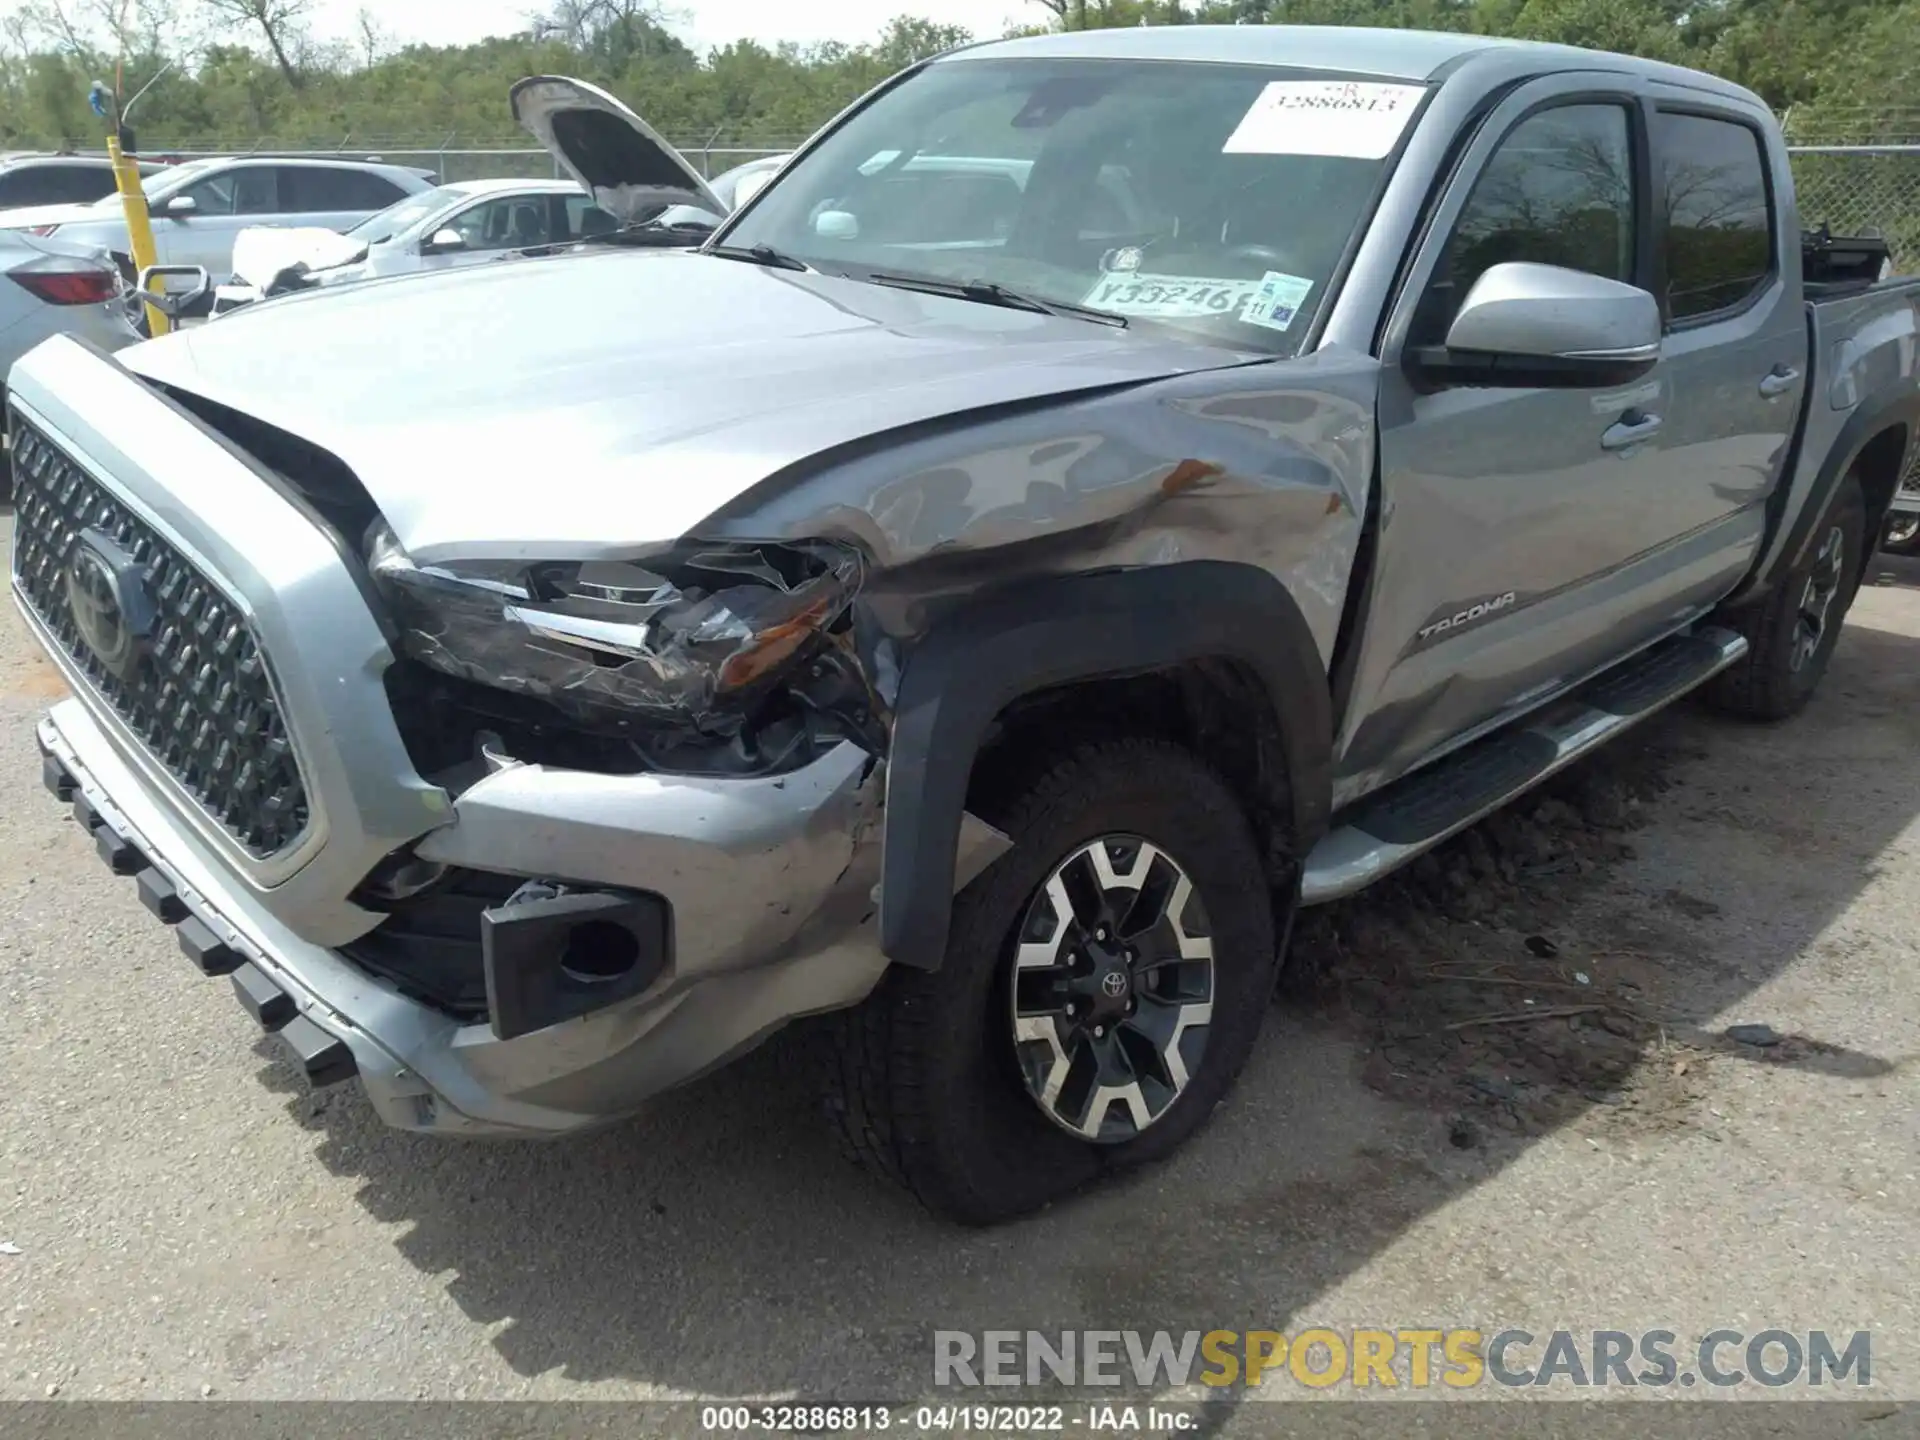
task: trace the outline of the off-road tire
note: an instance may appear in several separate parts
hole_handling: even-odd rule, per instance
[[[1081,743],[1009,782],[1002,796],[975,800],[977,810],[1013,838],[1015,847],[956,896],[944,964],[932,972],[895,964],[863,1006],[827,1019],[828,1110],[847,1150],[868,1167],[905,1185],[933,1212],[967,1225],[993,1224],[1045,1206],[1103,1175],[1165,1156],[1201,1127],[1247,1062],[1274,988],[1278,963],[1271,892],[1246,815],[1221,779],[1187,750],[1156,740]],[[1186,1085],[1152,1123],[1118,1144],[1084,1141],[1050,1119],[1023,1083],[1015,1061],[1007,987],[1011,982],[1016,929],[1034,896],[1067,857],[1091,840],[1113,833],[1138,836],[1176,858],[1199,894],[1212,940],[1212,1016],[1202,1057]]]
[[[1828,667],[1848,610],[1857,592],[1865,563],[1866,523],[1865,502],[1857,475],[1844,478],[1814,532],[1808,558],[1779,580],[1765,598],[1729,618],[1750,642],[1747,654],[1709,685],[1708,700],[1722,711],[1744,718],[1771,721],[1793,716],[1808,703]],[[1817,571],[1827,564],[1827,546],[1833,542],[1842,547],[1835,590],[1826,607],[1815,645],[1806,654],[1803,605]]]

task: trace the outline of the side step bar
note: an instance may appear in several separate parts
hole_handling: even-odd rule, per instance
[[[1303,878],[1303,904],[1323,903],[1350,895],[1481,819],[1735,663],[1749,649],[1744,635],[1710,626],[1665,641],[1507,729],[1496,732],[1400,780],[1356,804],[1310,853]]]

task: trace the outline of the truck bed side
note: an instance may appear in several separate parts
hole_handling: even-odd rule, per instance
[[[1802,418],[1770,505],[1773,513],[1767,542],[1738,599],[1758,594],[1798,557],[1834,489],[1858,461],[1864,463],[1870,526],[1877,526],[1893,495],[1920,419],[1920,278],[1906,277],[1881,282],[1838,297],[1807,301],[1808,373]]]

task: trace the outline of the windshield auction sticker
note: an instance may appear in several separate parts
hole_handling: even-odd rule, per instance
[[[1095,309],[1135,318],[1171,320],[1234,316],[1262,291],[1263,281],[1246,278],[1213,278],[1156,274],[1148,272],[1115,270],[1104,274],[1081,303]]]
[[[1313,282],[1307,278],[1269,271],[1243,305],[1240,317],[1243,322],[1284,332],[1289,329],[1312,288]]]
[[[1392,152],[1424,92],[1420,86],[1368,82],[1314,82],[1276,81],[1267,85],[1223,147],[1223,153],[1302,155],[1381,159]]]

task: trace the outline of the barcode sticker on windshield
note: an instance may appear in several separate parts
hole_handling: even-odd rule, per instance
[[[1277,81],[1267,85],[1223,147],[1223,153],[1276,154],[1382,159],[1392,152],[1425,90],[1420,86],[1366,82],[1311,82]]]
[[[1165,275],[1133,271],[1115,271],[1104,274],[1080,303],[1109,313],[1144,319],[1186,319],[1235,316],[1261,289],[1263,281],[1245,278],[1211,278]]]
[[[1312,288],[1313,282],[1309,279],[1278,272],[1267,272],[1258,287],[1245,303],[1240,316],[1242,322],[1282,331],[1288,330]]]

